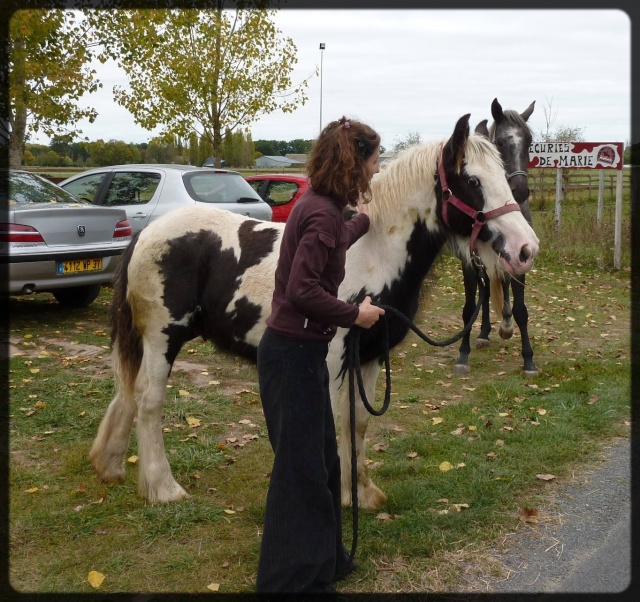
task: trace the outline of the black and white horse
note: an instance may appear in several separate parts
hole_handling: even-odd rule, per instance
[[[488,137],[497,147],[504,162],[507,179],[514,197],[521,207],[522,213],[528,223],[533,225],[529,203],[528,173],[529,149],[532,139],[532,133],[527,122],[534,110],[535,100],[522,114],[512,110],[503,110],[498,100],[494,99],[491,106],[491,111],[494,121],[491,128],[487,128],[487,119],[479,123],[475,131]],[[514,332],[512,317],[519,328],[522,341],[523,372],[530,376],[537,374],[538,370],[533,361],[533,352],[528,333],[528,312],[525,302],[525,274],[514,277],[505,273],[491,279],[490,294],[485,295],[481,315],[481,325],[480,332],[476,340],[476,347],[480,348],[489,344],[489,335],[492,328],[489,307],[491,297],[496,312],[502,319],[499,329],[499,334],[502,339],[510,339]],[[478,283],[478,275],[476,269],[463,258],[462,266],[465,294],[465,304],[463,308],[463,318],[465,325],[473,314]],[[462,339],[455,368],[456,374],[469,374],[470,331]],[[513,293],[513,305],[510,304],[510,288]]]
[[[114,284],[112,328],[112,358],[116,392],[101,423],[89,456],[97,473],[105,482],[124,479],[124,461],[133,422],[137,415],[139,493],[149,501],[171,502],[188,496],[174,478],[165,453],[162,430],[162,414],[167,382],[174,361],[184,343],[199,335],[228,351],[254,357],[270,311],[274,276],[284,224],[258,221],[213,208],[180,209],[152,223],[135,238],[122,258]],[[379,303],[394,306],[411,319],[416,315],[423,279],[447,241],[470,258],[470,240],[490,273],[502,268],[516,275],[528,271],[538,250],[538,239],[522,215],[505,178],[503,163],[494,145],[482,135],[469,135],[469,114],[459,119],[450,139],[409,148],[372,181],[373,200],[370,205],[371,230],[347,252],[346,274],[338,295],[347,302],[358,303],[368,294]],[[345,407],[348,385],[340,376],[344,364],[346,329],[340,329],[330,346],[328,361],[332,382],[332,403],[341,432],[349,433],[349,410]],[[358,498],[363,508],[379,508],[386,496],[368,478],[365,462],[365,434],[369,416],[359,399],[356,423],[358,458]],[[372,401],[383,348],[381,323],[362,333],[360,353],[367,397]],[[349,436],[340,437],[344,504],[351,504]],[[408,328],[390,317],[388,326],[391,347],[402,341]],[[473,215],[482,210],[489,220],[478,228]]]

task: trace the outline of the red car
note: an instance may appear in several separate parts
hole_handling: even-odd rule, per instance
[[[258,175],[245,176],[245,178],[263,200],[271,206],[273,212],[272,221],[277,222],[286,222],[295,202],[306,192],[309,187],[309,181],[307,176],[303,174],[260,174]]]

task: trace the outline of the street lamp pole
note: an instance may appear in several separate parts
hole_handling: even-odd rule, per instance
[[[323,52],[325,48],[325,43],[320,43],[319,48],[321,52],[320,78],[320,132],[322,132],[322,94],[323,72]]]

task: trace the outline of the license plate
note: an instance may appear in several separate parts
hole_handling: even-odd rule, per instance
[[[97,271],[102,269],[102,258],[95,258],[93,259],[82,259],[58,262],[57,269],[57,273],[61,275],[65,274],[92,271]]]

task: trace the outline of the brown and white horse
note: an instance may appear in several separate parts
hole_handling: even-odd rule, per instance
[[[101,423],[89,456],[97,473],[104,481],[120,481],[125,475],[124,462],[133,422],[137,415],[139,493],[149,501],[172,502],[188,496],[173,476],[165,452],[162,431],[162,414],[167,382],[174,361],[184,343],[199,336],[230,352],[254,358],[270,310],[275,270],[284,224],[262,222],[213,208],[181,209],[149,225],[135,238],[122,258],[114,284],[111,343],[116,392]],[[538,239],[518,209],[506,179],[500,154],[485,136],[469,135],[469,114],[459,119],[450,138],[409,148],[372,180],[371,229],[347,252],[346,275],[338,293],[341,299],[356,304],[369,295],[378,303],[394,306],[412,320],[418,308],[421,287],[429,269],[447,242],[469,259],[473,230],[475,251],[490,273],[501,267],[514,275],[528,271],[538,250]],[[334,411],[339,427],[344,434],[349,433],[349,410],[345,406],[348,386],[343,374],[346,329],[340,329],[331,344],[328,357]],[[386,497],[369,479],[365,463],[365,436],[369,415],[358,398],[356,419],[359,504],[364,508],[378,508]],[[372,401],[383,348],[381,323],[362,333],[360,350],[366,394]],[[351,482],[349,436],[340,437],[344,505],[351,502]],[[399,343],[407,335],[408,327],[391,317],[387,320],[391,347]]]

